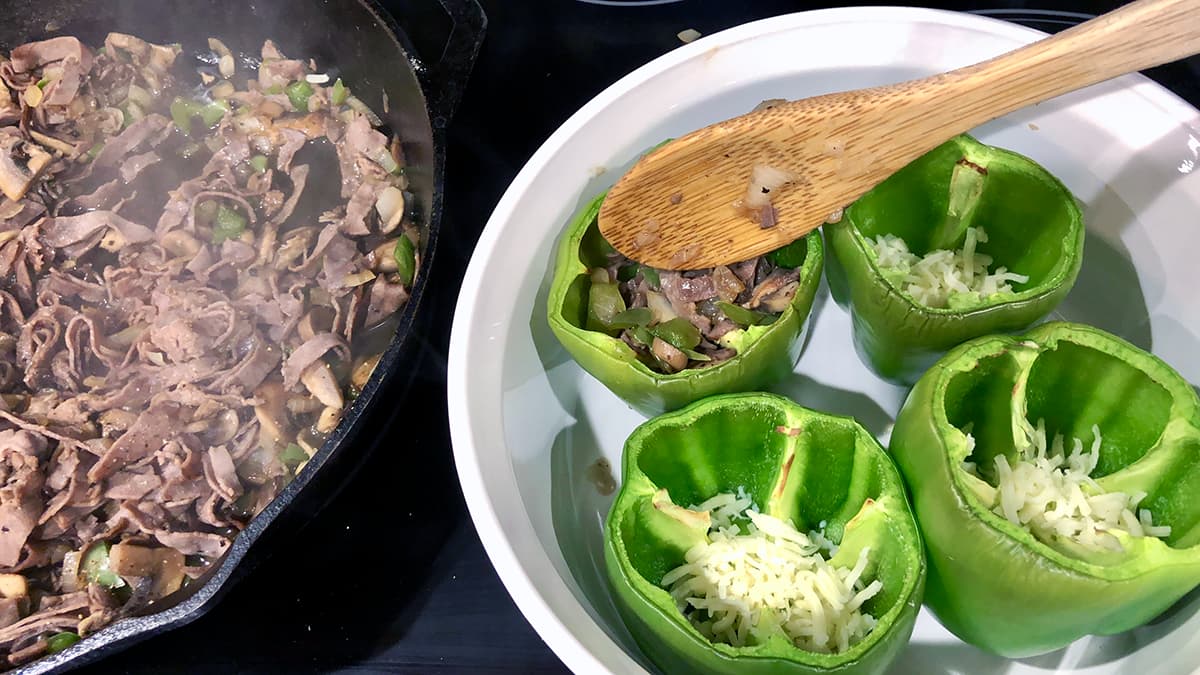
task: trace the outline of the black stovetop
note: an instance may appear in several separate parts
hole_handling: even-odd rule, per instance
[[[340,670],[402,672],[560,672],[564,668],[521,616],[489,564],[462,501],[450,451],[445,406],[445,357],[457,283],[491,209],[525,161],[552,131],[591,97],[636,67],[679,45],[676,33],[690,27],[707,34],[750,20],[829,5],[778,0],[686,0],[641,6],[619,0],[480,0],[489,17],[488,36],[449,136],[447,203],[431,288],[423,309],[432,319],[420,336],[421,357],[395,423],[362,434],[377,439],[376,448],[349,448],[364,455],[360,469],[336,496],[308,509],[306,528],[264,542],[256,565],[211,612],[188,626],[144,642],[91,668],[102,672],[303,672]],[[1053,32],[1121,3],[1040,1],[1032,2],[958,2],[928,6],[983,12]],[[1200,104],[1200,59],[1156,69],[1151,75],[1194,104]],[[381,2],[401,14],[404,1]],[[436,43],[436,37],[413,36],[416,43]]]

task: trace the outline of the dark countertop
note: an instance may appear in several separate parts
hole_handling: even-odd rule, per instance
[[[350,450],[364,453],[358,471],[337,495],[300,513],[307,526],[282,532],[251,551],[258,563],[212,611],[190,625],[135,646],[88,669],[97,672],[450,672],[559,672],[565,669],[517,611],[488,561],[464,506],[450,452],[445,407],[445,357],[458,280],[491,209],[525,161],[557,126],[594,95],[636,67],[678,45],[677,32],[690,27],[707,34],[753,19],[822,6],[803,2],[694,0],[640,7],[593,4],[577,0],[481,0],[489,16],[488,36],[450,135],[445,216],[426,312],[430,320],[418,337],[421,361],[390,425],[378,425],[376,447]],[[930,6],[984,11],[1052,32],[1120,3],[1113,2],[968,2]],[[1200,59],[1158,69],[1151,75],[1195,104],[1200,102]],[[384,0],[383,4],[400,15],[413,3]],[[437,40],[414,36],[417,46]]]

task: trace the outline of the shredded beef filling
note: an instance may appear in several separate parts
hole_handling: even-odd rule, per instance
[[[670,374],[686,369],[710,367],[733,358],[738,352],[732,337],[751,326],[774,322],[792,301],[799,286],[799,270],[778,266],[765,256],[727,266],[681,272],[661,270],[640,265],[614,250],[608,254],[608,266],[592,270],[592,284],[616,284],[625,307],[641,313],[624,312],[609,328],[633,349],[641,361],[655,371]],[[695,330],[678,330],[680,319]]]
[[[379,358],[361,336],[380,332],[410,295],[419,242],[397,140],[376,129],[378,120],[344,85],[315,71],[315,63],[287,58],[268,40],[257,57],[236,59],[218,39],[194,60],[181,57],[181,49],[113,32],[96,51],[69,36],[21,45],[0,60],[0,384],[0,655],[15,666],[61,648],[125,615],[149,611],[198,577],[227,551],[235,535],[296,475],[336,425]],[[340,175],[332,190],[323,190],[326,176]]]

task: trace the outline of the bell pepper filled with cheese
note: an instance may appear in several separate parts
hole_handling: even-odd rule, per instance
[[[905,648],[921,603],[925,567],[920,538],[898,472],[876,440],[852,419],[815,412],[776,395],[756,393],[715,396],[645,422],[625,443],[621,487],[606,522],[605,564],[620,614],[645,654],[666,673],[880,673]]]
[[[1084,231],[1081,212],[1071,193],[1059,180],[1027,157],[961,136],[922,156],[866,194],[822,227],[831,253],[826,275],[835,300],[851,312],[854,343],[861,359],[883,378],[908,385],[948,349],[978,336],[1024,329],[1053,310],[1072,287],[1081,265]]]
[[[651,415],[677,408],[709,395],[759,389],[789,374],[800,356],[806,324],[820,281],[824,255],[820,235],[812,234],[768,254],[733,265],[683,272],[660,270],[641,265],[617,253],[601,236],[596,220],[605,195],[601,194],[581,211],[561,238],[548,303],[548,321],[558,340],[584,369],[639,411]]]
[[[1050,322],[1020,337],[988,336],[964,344],[948,353],[919,380],[899,413],[889,447],[910,488],[929,558],[928,606],[948,629],[975,646],[1013,658],[1054,651],[1087,634],[1115,634],[1147,623],[1200,583],[1200,401],[1192,387],[1163,361],[1097,328]]]

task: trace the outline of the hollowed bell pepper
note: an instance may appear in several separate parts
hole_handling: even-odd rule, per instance
[[[752,393],[717,396],[647,421],[633,432],[624,445],[622,483],[605,525],[605,562],[618,610],[645,654],[666,673],[874,673],[883,671],[908,642],[920,605],[925,571],[921,542],[898,471],[875,439],[853,419],[812,411],[774,394]],[[743,648],[711,642],[692,626],[660,583],[666,573],[684,562],[684,552],[707,537],[708,515],[684,507],[743,487],[764,513],[789,522],[800,532],[824,527],[826,536],[840,545],[830,563],[851,568],[864,547],[869,547],[866,578],[881,580],[883,590],[863,606],[879,622],[863,639],[843,653],[824,654],[800,650],[778,629],[753,636]]]
[[[945,626],[965,641],[1010,658],[1049,652],[1087,634],[1114,634],[1146,623],[1200,583],[1200,401],[1191,386],[1161,360],[1099,329],[1068,323],[1048,323],[1020,337],[990,336],[970,341],[949,352],[916,383],[897,418],[889,447],[910,487],[928,553],[929,581],[926,603]],[[1045,421],[1047,435],[1092,440],[1094,424],[1101,432],[1100,462],[1091,475],[1105,492],[1148,493],[1139,506],[1152,512],[1154,524],[1172,528],[1166,538],[1122,536],[1120,551],[1050,545],[991,510],[987,498],[995,477],[981,470],[979,479],[963,468],[964,460],[986,468],[1001,452],[1011,462],[1021,419]],[[965,429],[976,439],[971,452]]]
[[[713,366],[686,369],[672,374],[657,373],[639,360],[633,349],[619,338],[594,329],[595,316],[589,325],[590,268],[606,266],[605,253],[607,247],[598,229],[597,218],[605,194],[599,195],[578,214],[560,239],[554,275],[548,298],[548,321],[554,333],[573,358],[586,370],[634,408],[649,415],[672,410],[710,395],[760,389],[791,373],[800,355],[807,318],[819,285],[824,256],[820,236],[811,235],[802,240],[803,245],[791,244],[773,259],[780,265],[799,269],[799,285],[791,302],[774,322],[753,325],[730,334],[726,339],[737,351],[736,356]]]
[[[1027,157],[961,135],[909,164],[848,207],[840,221],[822,226],[831,253],[826,272],[834,299],[852,314],[853,341],[861,359],[883,378],[909,385],[948,348],[982,335],[1022,330],[1050,312],[1071,289],[1081,265],[1084,231],[1081,212],[1071,193],[1059,180]],[[903,238],[911,252],[920,256],[937,249],[961,248],[967,227],[983,227],[989,240],[977,248],[994,259],[993,266],[1030,277],[1027,283],[1013,283],[1013,293],[997,295],[947,308],[931,308],[919,303],[886,277],[875,262],[871,240],[886,233]]]

